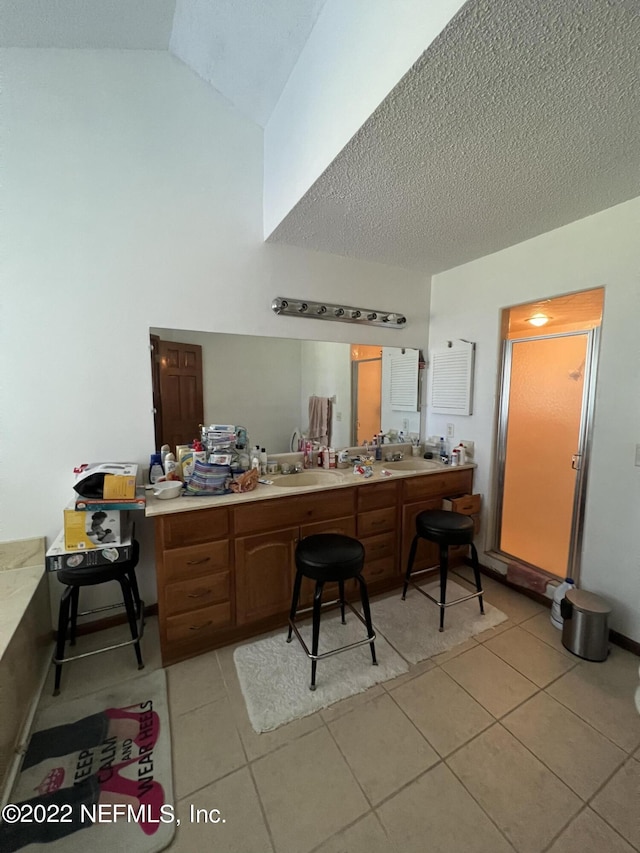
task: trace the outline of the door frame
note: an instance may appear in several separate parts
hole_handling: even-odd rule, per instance
[[[526,565],[532,565],[516,556],[501,550],[499,546],[502,520],[506,458],[506,444],[511,376],[511,360],[513,347],[515,343],[581,335],[587,335],[581,416],[575,457],[578,461],[574,494],[571,527],[569,539],[568,575],[578,582],[581,564],[588,472],[592,440],[597,369],[600,341],[600,325],[590,329],[514,338],[502,340],[501,377],[499,389],[497,436],[495,455],[495,493],[491,546],[489,550],[499,558],[515,559]],[[538,566],[531,566],[544,574],[556,578]]]

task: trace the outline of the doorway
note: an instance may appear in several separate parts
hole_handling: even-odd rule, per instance
[[[498,437],[498,499],[495,543],[498,554],[539,570],[553,578],[571,577],[578,579],[590,437],[595,389],[597,355],[604,289],[593,290],[506,310],[503,322],[503,362]]]
[[[371,442],[374,436],[380,432],[381,428],[382,361],[382,352],[380,347],[363,345],[352,345],[351,349],[352,369],[352,411],[353,415],[352,430],[352,445],[361,446],[366,442]]]

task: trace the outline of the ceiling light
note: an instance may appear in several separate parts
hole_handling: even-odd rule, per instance
[[[332,320],[355,323],[362,325],[386,326],[388,328],[400,328],[406,324],[406,317],[402,314],[328,303],[322,303],[282,297],[276,297],[272,302],[272,310],[279,315],[315,317],[315,319]]]
[[[549,321],[549,318],[546,314],[538,313],[527,319],[526,322],[527,322],[537,327],[540,327],[544,325]]]

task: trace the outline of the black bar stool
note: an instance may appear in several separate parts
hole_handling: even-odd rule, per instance
[[[297,545],[295,554],[296,572],[289,622],[287,642],[291,642],[294,631],[308,658],[312,661],[310,690],[315,690],[317,661],[346,650],[369,643],[373,664],[377,665],[374,641],[376,637],[372,625],[367,586],[362,574],[365,553],[363,545],[356,539],[338,534],[317,534],[302,539]],[[340,604],[342,624],[346,624],[345,615],[345,606],[349,607],[359,620],[367,627],[367,638],[318,654],[321,610],[337,604]],[[295,623],[296,614],[306,613],[313,610],[312,637],[312,650],[308,649]],[[313,603],[313,607],[296,611],[303,577],[316,581]],[[344,582],[354,577],[359,585],[364,618],[345,598]],[[337,582],[339,586],[339,599],[322,604],[323,587],[326,582]]]
[[[128,645],[134,645],[139,670],[144,668],[139,643],[144,631],[144,602],[140,599],[135,571],[139,556],[139,543],[133,539],[132,546],[133,550],[131,559],[117,564],[59,570],[57,574],[58,580],[66,586],[60,601],[56,648],[53,661],[56,667],[54,690],[53,696],[59,696],[62,664],[67,662]],[[77,617],[122,607],[126,609],[132,639],[78,655],[64,657],[67,630],[69,627],[69,645],[76,645]],[[123,603],[114,604],[78,613],[79,595],[80,587],[97,585],[114,580],[119,583],[122,591]]]
[[[484,616],[483,597],[477,551],[473,541],[473,520],[468,516],[455,512],[439,510],[428,510],[420,513],[416,518],[416,534],[411,545],[401,600],[405,600],[408,587],[410,583],[421,593],[440,607],[440,632],[444,631],[444,615],[445,607],[468,600],[475,597],[479,597],[480,611]],[[477,592],[462,597],[446,603],[446,589],[448,570],[448,547],[467,544],[471,547],[472,563]],[[418,542],[420,538],[439,544],[440,592],[440,601],[437,600],[412,580],[412,572]],[[424,569],[414,573],[414,578],[431,569]]]

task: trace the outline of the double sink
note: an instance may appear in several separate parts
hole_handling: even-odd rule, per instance
[[[281,488],[295,488],[328,485],[331,480],[336,483],[343,483],[350,472],[346,468],[344,471],[332,469],[328,470],[324,469],[320,471],[304,471],[292,474],[273,476],[272,481],[274,486]],[[419,458],[411,458],[394,462],[379,463],[380,470],[386,470],[391,472],[410,473],[420,473],[442,467],[440,463]]]

